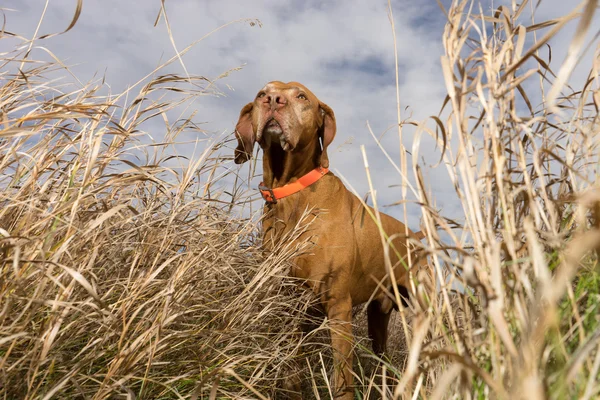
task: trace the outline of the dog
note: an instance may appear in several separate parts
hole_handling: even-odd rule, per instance
[[[235,130],[238,145],[234,152],[235,164],[244,163],[252,157],[256,141],[263,150],[263,181],[259,187],[265,201],[263,223],[263,242],[266,247],[294,229],[306,210],[320,210],[310,214],[310,230],[295,240],[306,240],[308,234],[314,246],[309,254],[300,255],[293,260],[292,276],[303,279],[316,295],[329,320],[334,366],[333,384],[336,399],[353,399],[352,381],[353,341],[351,324],[353,307],[367,302],[368,330],[374,353],[381,354],[385,353],[390,312],[397,306],[393,296],[391,276],[395,278],[403,303],[409,294],[410,270],[408,265],[409,239],[419,241],[423,235],[413,232],[401,222],[381,212],[379,226],[373,209],[365,205],[345,187],[341,180],[329,170],[328,149],[336,135],[336,120],[333,110],[300,83],[272,81],[260,90],[254,100],[242,108]],[[385,249],[381,231],[387,235]]]

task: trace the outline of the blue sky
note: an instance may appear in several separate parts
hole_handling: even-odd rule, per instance
[[[240,110],[266,82],[276,80],[302,82],[335,111],[338,124],[338,133],[330,152],[331,168],[345,177],[362,197],[368,189],[359,145],[366,146],[380,205],[400,201],[400,177],[384,158],[372,139],[366,125],[367,120],[377,137],[385,133],[383,142],[394,159],[398,159],[399,150],[396,122],[396,94],[392,34],[387,12],[387,1],[290,1],[166,0],[166,8],[177,48],[181,49],[222,25],[241,18],[254,18],[262,21],[262,28],[242,22],[229,25],[202,41],[182,58],[188,72],[213,79],[232,68],[243,67],[215,83],[224,96],[199,98],[193,105],[198,110],[197,119],[211,136],[231,134]],[[153,70],[159,63],[175,54],[163,21],[153,26],[160,7],[160,0],[115,0],[93,1],[84,1],[82,13],[77,24],[69,33],[36,43],[49,49],[70,68],[81,81],[97,79],[104,75],[112,93],[119,93]],[[441,37],[446,19],[435,0],[396,0],[392,3],[398,44],[401,104],[403,116],[419,120],[438,113],[445,95],[439,59],[443,52]],[[431,168],[439,154],[430,141],[425,141],[420,152],[425,155],[424,172],[432,187],[432,196],[445,215],[456,219],[461,213],[454,191],[443,167]],[[45,4],[43,0],[4,0],[7,30],[32,38]],[[39,34],[63,31],[72,19],[76,0],[50,0]],[[537,21],[562,15],[579,2],[548,0],[541,3]],[[568,30],[552,44],[554,64],[558,65],[563,58],[575,24],[571,23]],[[413,206],[409,220],[410,227],[418,228],[418,209]],[[507,1],[482,1],[486,13]],[[404,141],[409,149],[414,129],[406,126]],[[15,41],[0,41],[0,51],[6,51]],[[586,72],[582,69],[574,75],[573,81],[581,80]],[[389,209],[389,213],[398,217],[402,216],[401,209]],[[177,62],[170,67],[172,71],[184,72]],[[242,166],[241,176],[248,175],[247,164]],[[35,56],[44,57],[43,51],[38,49]],[[259,177],[249,183],[254,188]],[[445,8],[451,2],[444,0]]]

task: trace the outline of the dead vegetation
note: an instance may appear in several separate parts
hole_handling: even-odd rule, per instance
[[[173,118],[173,109],[215,89],[205,77],[162,75],[159,68],[124,94],[101,96],[102,83],[64,84],[49,77],[69,74],[62,65],[32,59],[28,42],[1,56],[0,85],[0,393],[5,398],[267,398],[276,396],[298,352],[300,339],[295,330],[304,320],[309,298],[287,275],[288,261],[303,248],[281,248],[267,255],[261,251],[256,221],[242,218],[230,210],[246,205],[247,195],[237,187],[219,187],[219,180],[233,172],[218,150],[222,144],[195,144],[206,149],[192,159],[174,158],[172,149],[182,133],[196,133],[201,141],[208,139],[191,118]],[[585,0],[570,14],[552,21],[535,21],[536,2],[523,1],[488,12],[475,1],[455,1],[448,10],[442,64],[448,95],[439,116],[423,121],[399,121],[399,136],[407,123],[418,127],[410,158],[394,161],[405,198],[420,201],[425,242],[437,291],[414,280],[415,301],[397,316],[396,351],[391,360],[378,364],[362,348],[357,388],[362,398],[595,398],[600,390],[600,281],[597,261],[600,238],[598,172],[599,154],[600,54],[595,40],[586,49],[594,54],[588,78],[580,88],[565,85],[583,50],[598,1]],[[461,221],[450,221],[435,209],[435,192],[422,177],[422,165],[417,164],[423,136],[436,139],[441,168],[446,170],[465,213]],[[327,399],[328,347],[319,330],[304,342],[308,342],[307,392]],[[565,62],[556,72],[549,69],[550,40],[563,34],[564,25],[573,19],[578,25]],[[149,135],[146,126],[156,118],[164,130]]]
[[[421,203],[433,274],[440,285],[440,291],[426,294],[430,308],[416,309],[407,368],[397,376],[398,385],[388,388],[390,396],[437,398],[458,396],[462,398],[591,398],[597,396],[599,387],[598,314],[599,295],[597,257],[592,251],[600,245],[600,227],[593,211],[600,200],[597,184],[600,89],[598,41],[590,42],[587,51],[595,52],[586,81],[578,88],[565,85],[584,48],[585,39],[598,2],[584,1],[569,14],[551,21],[535,21],[536,2],[525,1],[496,9],[490,16],[477,1],[455,1],[447,12],[448,20],[443,38],[445,54],[440,58],[448,95],[439,116],[416,124],[421,135],[437,139],[441,165],[454,185],[465,215],[457,228],[435,210],[435,192],[423,181],[421,166],[402,162],[397,167],[403,176],[414,176],[417,184],[407,188]],[[560,36],[567,21],[578,21],[566,59],[558,71],[550,70],[551,39]],[[451,291],[458,286],[480,323],[461,323]],[[418,134],[412,146],[412,161],[419,160],[420,138]],[[442,231],[451,241],[439,240]]]

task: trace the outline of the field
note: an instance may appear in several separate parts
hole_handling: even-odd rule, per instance
[[[268,254],[261,249],[260,222],[255,194],[245,191],[232,161],[233,135],[212,145],[196,123],[195,111],[175,119],[171,111],[211,92],[211,84],[202,77],[160,72],[180,59],[171,58],[122,94],[105,94],[102,81],[72,85],[56,78],[72,75],[65,64],[32,59],[26,42],[0,55],[0,397],[4,399],[133,399],[274,398],[282,395],[281,385],[293,372],[304,376],[305,398],[330,398],[331,357],[326,320],[307,321],[313,298],[286,274],[292,261],[304,248],[289,240]],[[570,14],[551,21],[535,21],[533,0],[484,12],[476,1],[454,1],[447,13],[441,62],[447,93],[439,114],[422,121],[401,119],[398,104],[398,136],[406,125],[418,127],[411,148],[401,148],[401,159],[390,161],[390,173],[397,173],[403,190],[399,202],[417,202],[430,270],[414,279],[412,302],[394,318],[390,359],[381,360],[370,353],[362,307],[356,310],[356,398],[454,399],[591,399],[600,397],[600,189],[596,183],[600,158],[600,46],[596,36],[589,46],[584,40],[599,2],[586,0]],[[439,159],[455,189],[465,214],[458,220],[446,218],[436,205],[436,194],[418,162],[424,138],[435,141]],[[551,43],[573,19],[578,22],[567,56],[558,69],[550,70]],[[567,84],[573,70],[590,51],[593,55],[587,80],[579,88]],[[192,160],[176,154],[181,144],[200,148]],[[164,132],[147,132],[148,121],[161,121]],[[309,322],[316,326],[312,334],[298,335],[299,327]],[[292,370],[298,360],[304,371]],[[201,139],[188,142],[191,133]]]

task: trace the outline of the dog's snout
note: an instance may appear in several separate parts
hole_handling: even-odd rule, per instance
[[[265,102],[269,104],[270,105],[272,109],[277,109],[282,107],[287,103],[287,99],[280,93],[273,93],[266,96],[265,97]]]
[[[283,104],[287,103],[287,101],[284,96],[280,95],[276,95],[275,97],[274,95],[274,100],[276,104],[278,104],[283,105]]]

